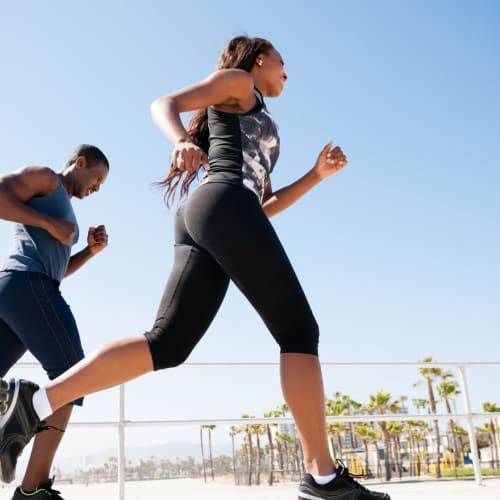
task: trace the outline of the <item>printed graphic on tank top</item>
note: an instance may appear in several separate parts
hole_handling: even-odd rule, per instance
[[[277,125],[267,109],[260,93],[256,93],[256,96],[261,105],[260,111],[247,115],[240,115],[240,121],[242,140],[243,166],[243,181],[244,185],[255,192],[262,202],[266,182],[276,163],[279,155],[279,146],[280,148],[278,129]]]

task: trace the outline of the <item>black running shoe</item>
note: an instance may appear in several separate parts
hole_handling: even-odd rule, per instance
[[[310,474],[305,474],[299,485],[298,500],[390,500],[390,496],[386,493],[376,492],[368,489],[355,480],[353,475],[349,474],[348,470],[340,460],[337,460],[336,471],[336,477],[331,481],[324,485],[318,485]]]
[[[17,460],[24,448],[36,432],[43,429],[40,421],[32,405],[32,395],[39,389],[38,385],[28,381],[11,379],[8,384],[2,380],[0,384],[0,399],[2,403],[2,412],[0,420],[0,454],[1,476],[3,481],[8,483],[14,479]]]
[[[11,500],[50,500],[65,500],[60,496],[60,492],[52,488],[54,478],[48,480],[44,483],[40,485],[33,491],[28,492],[23,490],[21,486],[17,487]]]

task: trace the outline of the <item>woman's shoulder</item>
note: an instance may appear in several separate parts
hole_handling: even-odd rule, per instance
[[[254,83],[253,77],[246,71],[238,69],[225,69],[217,71],[210,76],[211,81],[211,85],[220,90],[221,99],[218,103],[213,105],[217,109],[224,112],[237,113],[245,112],[252,108],[255,104]]]
[[[209,80],[223,84],[227,88],[232,88],[239,89],[242,91],[253,92],[254,82],[253,77],[247,71],[239,69],[222,69],[216,71],[209,76]]]

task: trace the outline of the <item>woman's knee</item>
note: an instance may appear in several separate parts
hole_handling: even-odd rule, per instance
[[[273,334],[280,347],[280,353],[298,353],[318,355],[319,335],[319,327],[314,317],[312,317],[305,321],[294,323],[289,326],[278,334]]]
[[[176,367],[184,363],[190,355],[192,349],[181,348],[173,344],[162,337],[157,335],[153,332],[146,332],[145,336],[149,344],[154,370],[158,370]]]

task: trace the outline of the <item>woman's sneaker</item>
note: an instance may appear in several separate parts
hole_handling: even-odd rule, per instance
[[[324,485],[318,485],[310,474],[305,474],[299,485],[298,500],[390,500],[389,494],[373,491],[368,489],[355,480],[341,461],[337,459],[336,472],[336,477],[331,481]]]
[[[42,424],[32,405],[32,395],[38,390],[39,386],[31,382],[21,379],[17,380],[11,379],[10,382],[0,379],[0,455],[1,477],[4,482],[10,482],[14,479],[17,460],[24,448],[36,432],[43,429]]]
[[[17,487],[11,500],[27,500],[28,498],[31,500],[48,500],[50,497],[50,500],[65,500],[60,496],[60,492],[52,488],[52,486],[55,478],[51,478],[44,483],[40,485],[33,491],[24,491],[21,486]]]

